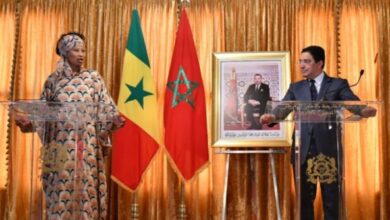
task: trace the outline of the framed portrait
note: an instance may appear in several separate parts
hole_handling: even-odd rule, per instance
[[[266,104],[268,100],[277,101],[282,99],[290,83],[290,56],[289,52],[283,51],[277,51],[273,52],[249,52],[213,53],[213,107],[212,142],[213,147],[283,147],[291,145],[292,126],[291,123],[279,123],[273,126],[263,125],[259,124],[259,117],[266,112]]]

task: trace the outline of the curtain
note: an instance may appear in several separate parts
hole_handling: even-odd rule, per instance
[[[224,2],[225,24],[225,51],[233,52],[244,51],[291,51],[292,26],[293,8],[291,2],[287,1],[275,1],[271,4],[267,1],[244,1],[235,0]],[[270,156],[263,154],[251,155],[231,155],[230,169],[228,187],[227,204],[228,208],[227,215],[229,219],[276,219],[276,208],[275,199],[273,193],[270,162]],[[291,167],[290,166],[289,153],[274,156],[276,161],[276,170],[281,204],[282,218],[288,220],[291,216],[291,199],[290,190],[292,181],[290,174]]]
[[[390,14],[390,1],[376,1],[376,15],[378,23],[378,30],[379,36],[378,45],[378,56],[376,60],[378,63],[377,76],[379,84],[374,87],[378,89],[379,100],[383,100],[382,111],[383,109],[382,119],[380,122],[382,130],[379,137],[383,147],[380,152],[381,158],[380,164],[381,182],[380,209],[381,207],[380,218],[383,219],[389,218],[389,213],[385,210],[390,210],[390,176],[388,171],[390,168],[389,162],[390,162],[389,140],[390,134],[390,122],[388,124],[390,112],[390,90],[389,86],[390,82]]]
[[[0,87],[0,100],[7,100],[10,94],[11,68],[13,53],[15,25],[15,21],[14,17],[15,13],[15,9],[14,5],[10,4],[5,4],[0,6],[0,30],[7,30],[7,34],[1,34],[0,39],[1,44],[0,57],[0,72],[1,76]],[[0,128],[0,195],[0,217],[4,215],[6,204],[6,185],[8,173],[7,170],[7,165],[6,161],[8,160],[7,143],[7,128],[6,123],[8,120],[8,115],[6,109],[6,107],[3,102],[0,107],[0,121],[4,122]]]
[[[348,183],[345,187],[346,215],[352,219],[379,219],[380,213],[366,210],[379,210],[380,200],[380,149],[370,148],[369,145],[380,146],[379,139],[381,133],[379,125],[379,117],[365,121],[358,124],[346,123],[344,134],[346,137],[345,155],[353,155],[353,157],[345,156],[345,178]],[[379,100],[378,87],[373,88],[373,85],[379,85],[378,74],[378,70],[379,63],[376,59],[379,50],[378,31],[376,12],[377,6],[367,1],[354,2],[350,1],[343,1],[340,23],[340,45],[341,77],[348,79],[350,84],[356,83],[358,79],[360,70],[364,69],[365,73],[358,85],[352,88],[355,93],[363,100]],[[364,134],[360,138],[356,138],[360,134]]]
[[[352,88],[363,100],[383,100],[383,119],[370,120],[359,126],[346,126],[346,151],[353,155],[345,161],[353,169],[347,170],[346,177],[354,180],[353,186],[348,188],[347,211],[353,219],[363,216],[367,219],[388,218],[386,211],[390,209],[389,199],[390,177],[387,172],[390,153],[386,146],[390,128],[386,120],[389,113],[390,29],[390,3],[384,0],[366,1],[344,0],[341,5],[335,0],[305,0],[299,1],[277,0],[270,2],[265,0],[229,1],[197,0],[190,3],[187,10],[197,51],[205,87],[209,136],[211,144],[212,94],[212,53],[228,51],[269,51],[282,50],[291,52],[292,81],[302,80],[297,63],[301,48],[314,44],[323,46],[326,53],[325,71],[330,75],[348,79],[350,83],[357,82],[359,70],[364,68],[365,74],[358,85]],[[54,69],[58,58],[55,54],[55,44],[60,35],[69,31],[83,32],[87,39],[87,52],[86,67],[97,69],[104,79],[115,101],[118,95],[124,49],[126,45],[132,9],[138,8],[153,75],[156,82],[158,103],[161,107],[159,122],[162,129],[164,95],[178,21],[179,2],[173,1],[150,0],[140,1],[118,0],[109,1],[99,0],[21,0],[21,17],[19,57],[15,95],[16,99],[33,99],[38,98],[45,79]],[[241,155],[231,156],[228,189],[228,219],[276,219],[276,215],[269,155]],[[9,175],[0,172],[0,215],[10,219],[28,219],[30,194],[28,186],[31,168],[38,173],[39,169],[26,162],[39,152],[30,152],[28,147],[35,136],[22,134],[14,128],[11,157],[8,163]],[[179,203],[180,181],[171,167],[162,148],[153,162],[136,194],[141,219],[176,219]],[[226,155],[214,154],[210,145],[210,165],[194,181],[185,184],[185,199],[189,219],[221,219],[223,189]],[[0,68],[2,76],[0,91],[1,100],[7,99],[10,86],[15,20],[15,1],[4,1],[0,5],[0,28],[10,30],[10,34],[0,36]],[[289,152],[281,155],[275,155],[278,183],[283,219],[292,219],[293,195],[290,191],[293,187]],[[109,180],[110,206],[109,219],[130,219],[133,199],[135,194],[125,191]],[[6,125],[0,127],[0,170],[6,170]],[[365,201],[373,201],[374,206],[366,209],[364,214],[355,210],[354,204],[359,205]],[[360,182],[358,176],[360,171],[365,176],[376,178],[373,187]],[[322,214],[321,203],[316,201],[316,218],[320,219]],[[110,167],[110,149],[107,149],[106,165],[108,178]],[[35,199],[41,199],[41,188],[33,189]],[[366,147],[377,143],[383,148],[373,149]],[[42,207],[33,202],[37,216]],[[357,138],[368,129],[371,133]],[[6,181],[8,193],[5,197]]]

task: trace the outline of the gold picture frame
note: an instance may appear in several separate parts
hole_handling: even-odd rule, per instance
[[[255,128],[248,125],[247,117],[245,111],[244,95],[249,86],[254,83],[254,77],[257,72],[261,75],[263,83],[268,84],[269,91],[272,101],[281,100],[286,92],[291,81],[290,72],[290,54],[286,51],[277,51],[273,52],[239,52],[213,53],[213,98],[212,147],[282,147],[291,146],[292,127],[291,123],[280,123],[272,127],[267,126],[260,128]]]

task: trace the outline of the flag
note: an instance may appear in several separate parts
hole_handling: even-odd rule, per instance
[[[179,25],[176,35],[176,40],[170,68],[165,97],[164,115],[165,135],[165,146],[174,167],[185,180],[189,180],[207,164],[209,159],[208,152],[208,144],[206,114],[205,101],[205,94],[199,64],[189,23],[185,10],[183,9],[181,13]]]
[[[146,48],[140,24],[138,11],[133,9],[132,18],[127,45],[125,52],[124,59],[121,83],[118,101],[118,108],[126,121],[125,126],[113,133],[112,166],[112,179],[125,188],[131,190],[136,190],[140,182],[145,171],[159,148],[160,138],[158,119],[158,111],[155,84],[151,74],[150,66]]]

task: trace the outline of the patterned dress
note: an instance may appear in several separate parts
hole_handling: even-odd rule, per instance
[[[111,131],[121,125],[110,122],[99,122],[93,117],[87,120],[83,116],[75,115],[72,121],[65,121],[46,122],[42,133],[38,131],[43,142],[41,154],[42,164],[42,179],[46,202],[47,217],[51,220],[62,219],[105,219],[107,214],[107,189],[102,150],[99,144],[99,134]],[[104,108],[100,115],[110,115],[114,117],[118,117],[117,109],[107,91],[101,76],[95,70],[83,70],[74,76],[67,76],[64,71],[61,75],[57,71],[49,76],[45,84],[41,99],[50,102],[61,102],[66,104],[70,102],[81,103],[104,103],[110,108]],[[60,117],[69,118],[70,111],[63,108],[56,113]],[[96,113],[87,107],[82,113],[89,116]],[[75,120],[77,124],[77,130],[75,126]]]

